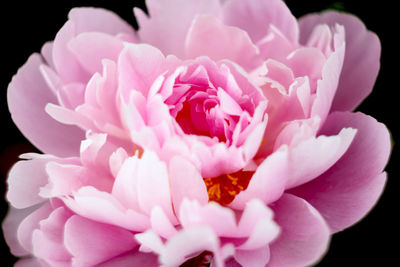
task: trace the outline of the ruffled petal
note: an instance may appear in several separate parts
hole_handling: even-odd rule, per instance
[[[381,194],[386,181],[386,174],[382,172],[388,160],[391,148],[390,137],[388,130],[383,124],[379,123],[373,118],[361,113],[339,112],[334,112],[328,118],[324,126],[321,130],[320,134],[335,134],[344,127],[351,127],[357,129],[357,133],[352,143],[347,151],[336,164],[332,166],[329,170],[309,183],[294,189],[292,193],[297,195],[309,201],[324,217],[327,221],[330,227],[332,232],[337,232],[353,224],[362,218],[372,207],[376,202]]]
[[[379,39],[375,33],[368,31],[360,19],[353,15],[331,11],[318,14],[309,14],[299,19],[300,31],[300,40],[304,45],[308,40],[314,28],[321,24],[326,24],[332,27],[336,24],[344,25],[346,35],[345,39],[346,45],[346,49],[342,72],[340,76],[339,86],[332,104],[332,110],[352,110],[359,105],[364,98],[371,92],[380,68],[380,61],[381,47]]]

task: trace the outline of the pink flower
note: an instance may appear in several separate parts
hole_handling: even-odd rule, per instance
[[[42,56],[34,53],[13,79],[8,90],[8,102],[13,119],[22,132],[45,154],[25,154],[9,173],[7,198],[12,207],[2,227],[13,254],[26,257],[21,263],[51,266],[174,266],[212,262],[214,266],[303,266],[317,262],[327,249],[331,235],[356,223],[373,207],[382,192],[386,179],[384,168],[390,153],[390,138],[386,127],[367,115],[350,112],[371,92],[379,67],[380,45],[378,38],[353,16],[331,11],[295,19],[282,0],[147,1],[149,16],[135,8],[140,28],[137,32],[111,12],[92,8],[78,8],[71,11],[67,22],[58,33],[54,41],[43,45]]]

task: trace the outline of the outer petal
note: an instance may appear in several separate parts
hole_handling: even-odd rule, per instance
[[[344,26],[346,34],[345,40],[346,42],[346,50],[343,68],[340,77],[339,86],[332,104],[332,110],[352,110],[371,92],[380,68],[380,59],[381,47],[379,39],[375,34],[367,30],[365,26],[360,19],[353,15],[332,11],[319,14],[311,14],[300,18],[299,22],[301,34],[300,39],[301,43],[305,44],[313,30],[318,24],[327,24],[332,27],[337,23]]]
[[[80,140],[84,139],[84,135],[83,131],[74,126],[69,126],[61,124],[50,117],[45,111],[45,106],[49,103],[58,104],[55,94],[49,88],[39,70],[40,65],[44,63],[38,54],[33,54],[13,78],[8,88],[7,99],[12,118],[18,127],[33,144],[43,152],[60,156],[69,156],[78,154]]]
[[[64,239],[65,245],[68,250],[73,256],[72,262],[74,266],[92,266],[113,258],[117,256],[133,249],[137,244],[134,239],[133,234],[126,230],[113,226],[95,222],[79,216],[73,215],[68,221],[65,226]]]
[[[10,207],[8,212],[2,224],[2,227],[4,238],[10,248],[11,253],[17,256],[25,256],[29,254],[27,250],[22,247],[18,239],[17,232],[19,226],[22,221],[34,211],[38,208],[35,206],[24,209],[17,209]]]
[[[238,28],[223,25],[217,18],[209,15],[202,15],[195,18],[192,25],[189,30],[185,44],[186,54],[188,58],[194,58],[205,55],[216,61],[223,59],[229,59],[239,64],[246,69],[251,69],[259,65],[262,61],[257,59],[258,53],[258,49],[252,42],[246,32]]]
[[[371,208],[375,204],[383,189],[386,179],[386,173],[381,173],[388,160],[391,147],[389,134],[387,129],[383,124],[379,123],[373,118],[361,113],[335,112],[330,115],[320,133],[323,134],[335,134],[344,127],[352,127],[358,130],[354,140],[349,148],[342,158],[326,172],[311,182],[293,190],[293,193],[307,200],[317,209],[318,209],[327,221],[332,231],[337,232],[353,224],[362,218]]]
[[[318,260],[324,253],[328,246],[330,238],[330,232],[328,226],[320,214],[309,204],[305,200],[289,194],[285,194],[275,203],[271,207],[274,211],[274,219],[281,228],[282,231],[279,237],[270,246],[271,257],[268,266],[308,266]]]
[[[90,73],[94,73],[99,72],[103,69],[102,62],[103,59],[110,59],[116,62],[119,54],[123,47],[122,41],[118,39],[113,36],[107,34],[96,32],[91,32],[87,33],[82,33],[77,36],[71,40],[68,44],[69,49],[72,51],[81,65],[83,67]]]
[[[39,195],[40,188],[48,183],[48,176],[46,173],[45,167],[48,162],[54,160],[51,158],[33,158],[35,159],[19,161],[15,164],[10,171],[9,174],[8,181],[7,179],[8,187],[7,198],[13,206],[20,209],[29,207],[42,202],[46,200]]]
[[[142,10],[135,8],[135,15],[138,21],[139,27],[139,37],[143,43],[148,43],[157,47],[165,54],[173,54],[179,57],[182,57],[184,52],[184,44],[187,32],[194,17],[199,14],[219,15],[220,4],[218,0],[206,0],[202,1],[192,0],[174,0],[170,1],[154,0],[150,0],[146,2],[150,17],[149,19]]]
[[[134,35],[133,29],[125,22],[113,13],[107,10],[96,8],[75,8],[70,11],[69,15],[69,19],[57,34],[54,41],[53,52],[53,58],[55,67],[63,81],[68,82],[78,82],[76,81],[86,82],[91,75],[84,69],[82,67],[69,49],[68,44],[70,40],[79,34],[85,32],[102,32],[112,35],[116,35],[120,33],[125,33]]]
[[[229,0],[224,4],[223,11],[223,16],[225,24],[239,27],[248,33],[254,42],[257,42],[266,35],[271,24],[278,28],[291,42],[296,43],[298,40],[298,27],[296,19],[282,0],[272,0],[268,1],[260,0],[250,0],[246,1],[238,0]]]

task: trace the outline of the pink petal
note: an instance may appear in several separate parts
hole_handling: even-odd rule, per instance
[[[359,105],[364,98],[371,92],[380,68],[380,60],[381,47],[379,39],[375,34],[367,30],[361,20],[355,16],[345,13],[341,13],[333,11],[317,14],[311,14],[300,18],[299,23],[301,31],[301,35],[300,39],[303,44],[307,42],[314,27],[320,24],[327,24],[331,27],[337,23],[344,26],[346,34],[346,49],[343,67],[340,77],[339,86],[332,104],[332,110],[352,110]]]
[[[145,151],[140,159],[137,174],[137,189],[138,203],[144,213],[150,215],[152,208],[156,206],[160,206],[169,218],[173,218],[174,216],[172,208],[170,188],[170,184],[167,167],[165,163],[159,160],[156,154],[150,151]]]
[[[254,198],[258,198],[266,203],[270,203],[278,199],[282,194],[288,178],[287,168],[288,170],[288,151],[287,147],[283,147],[266,158],[257,169],[250,182],[246,190],[243,191],[238,194],[230,205],[231,206],[236,209],[243,209],[248,201]]]
[[[177,231],[171,221],[167,216],[161,207],[157,206],[152,209],[151,216],[150,221],[151,219],[151,228],[159,235],[165,238],[169,238],[176,234],[178,232]]]
[[[134,90],[140,92],[145,97],[147,97],[152,84],[157,78],[161,74],[165,71],[165,59],[161,51],[156,48],[146,44],[127,44],[121,53],[118,62],[119,76],[118,85],[126,102],[129,98],[130,91]]]
[[[206,250],[214,252],[218,252],[219,248],[219,240],[212,230],[209,227],[199,226],[195,227],[187,228],[182,230],[167,242],[164,248],[161,253],[160,258],[160,262],[168,266],[178,266],[190,257],[191,257],[196,253],[200,253]],[[214,256],[217,260],[216,267],[221,267],[221,260],[218,253],[215,253]]]
[[[231,1],[226,1],[223,7],[223,16],[225,24],[238,27],[246,31],[250,36],[253,42],[257,42],[266,35],[270,25],[274,25],[276,27],[293,43],[297,43],[298,39],[298,27],[296,19],[291,13],[290,11],[283,1],[279,0],[264,1],[262,0],[250,0],[246,1],[238,0],[229,0]]]
[[[275,220],[280,227],[282,231],[279,237],[270,246],[270,251],[271,257],[268,266],[307,266],[317,261],[323,255],[327,248],[330,240],[330,232],[328,226],[320,214],[309,204],[305,200],[289,194],[285,194],[270,207],[274,210]]]
[[[208,15],[202,15],[195,18],[189,30],[185,44],[186,57],[191,58],[195,58],[201,56],[207,56],[216,61],[223,59],[229,59],[239,64],[246,69],[252,69],[261,63],[261,60],[257,58],[259,50],[252,42],[246,32],[238,28],[226,26],[215,17]]]
[[[345,42],[342,40],[344,35],[344,30],[342,26],[336,25],[336,31],[334,35],[335,50],[328,58],[323,68],[322,69],[321,80],[318,81],[317,86],[316,98],[312,106],[311,113],[311,117],[318,116],[320,117],[322,122],[325,120],[329,112],[338,87],[339,78],[341,77],[343,63],[345,51]]]
[[[90,75],[87,71],[85,71],[68,47],[68,44],[71,39],[83,32],[100,32],[112,35],[116,35],[120,33],[126,33],[134,35],[133,29],[125,22],[115,14],[107,10],[98,8],[73,8],[68,15],[69,19],[65,25],[61,29],[56,36],[54,43],[53,54],[54,64],[63,81],[67,82],[78,81],[87,81]]]
[[[2,227],[4,238],[7,244],[10,248],[11,253],[16,256],[24,256],[29,255],[30,252],[23,248],[18,240],[17,231],[20,224],[25,218],[35,211],[39,207],[35,206],[24,209],[17,209],[11,206],[10,206],[6,216],[2,223]]]
[[[128,231],[121,228],[96,222],[74,215],[68,221],[65,226],[64,238],[65,246],[73,256],[72,262],[74,266],[92,266],[104,262],[133,249],[137,244],[134,239],[133,234]]]
[[[123,267],[144,266],[157,266],[158,264],[158,258],[155,254],[151,253],[133,252],[129,252],[125,254],[114,258],[104,263],[97,265],[99,267]]]
[[[8,186],[7,198],[13,206],[20,209],[29,207],[39,203],[43,202],[45,199],[39,195],[40,188],[44,186],[48,183],[48,176],[45,170],[45,167],[47,163],[53,160],[52,158],[34,158],[32,159],[19,161],[11,168],[7,182]]]
[[[19,226],[18,225],[17,236],[18,240],[22,247],[27,251],[31,252],[33,251],[32,244],[32,235],[34,230],[38,228],[39,228],[39,222],[42,220],[47,218],[53,210],[49,202],[48,202],[44,204],[44,205],[37,209],[22,220]]]
[[[39,70],[39,66],[44,63],[38,54],[33,54],[28,60],[26,64],[22,66],[9,85],[7,95],[7,99],[12,118],[19,128],[35,146],[46,153],[62,156],[66,156],[77,155],[80,140],[83,139],[83,131],[74,126],[68,126],[61,124],[50,117],[45,111],[45,106],[49,103],[58,104],[56,97],[46,84]]]
[[[116,62],[118,58],[120,52],[123,48],[123,42],[110,35],[104,33],[96,32],[86,32],[78,35],[70,41],[69,40],[68,46],[79,62],[89,73],[94,73],[99,72],[103,69],[102,64],[102,59],[108,59],[112,60]]]
[[[19,260],[15,263],[14,267],[43,267],[42,263],[36,258],[24,258]]]
[[[44,259],[46,261],[50,261],[63,262],[67,263],[71,260],[71,256],[64,246],[64,226],[66,222],[72,214],[71,212],[63,207],[59,207],[52,212],[47,219],[43,220],[39,223],[40,228],[35,230],[32,235],[33,253],[36,257]]]
[[[176,212],[178,211],[184,198],[192,200],[197,200],[200,204],[204,204],[208,202],[208,195],[206,187],[202,177],[199,172],[189,161],[182,157],[176,156],[170,160],[169,165],[169,172],[171,191],[172,201]]]
[[[234,257],[237,262],[243,266],[255,267],[260,266],[266,266],[269,260],[270,256],[270,250],[268,245],[265,246],[255,250],[236,250]]]
[[[84,217],[100,222],[113,225],[133,231],[142,231],[148,228],[150,225],[148,217],[132,209],[124,207],[114,196],[107,193],[99,191],[92,187],[88,186],[86,187],[82,187],[78,192],[74,193],[73,198],[69,198],[63,199],[65,204],[74,212]]]
[[[184,228],[188,228],[194,226],[198,226],[202,225],[210,227],[214,231],[217,236],[222,236],[229,237],[236,234],[236,225],[235,214],[231,209],[220,206],[217,202],[211,202],[204,206],[200,206],[200,204],[196,201],[189,201],[188,199],[184,199],[180,207],[179,214],[179,219],[181,224]],[[221,224],[222,220],[225,223]]]
[[[135,15],[139,25],[139,29],[138,33],[141,41],[144,43],[148,43],[157,47],[165,54],[173,54],[182,58],[184,55],[184,43],[188,31],[194,17],[199,14],[219,15],[220,5],[219,0],[207,0],[203,1],[191,0],[173,0],[168,2],[157,0],[152,0],[146,2],[150,17],[149,17],[141,10],[137,8],[134,9]]]
[[[335,112],[330,115],[320,133],[323,134],[335,134],[340,131],[343,127],[352,127],[357,129],[357,133],[350,147],[340,160],[334,165],[329,170],[313,181],[293,190],[293,193],[309,201],[315,208],[319,210],[329,224],[332,232],[336,232],[348,227],[364,217],[376,202],[382,192],[384,186],[386,181],[386,174],[382,172],[388,160],[391,148],[390,136],[386,127],[371,117],[361,113]]]
[[[286,186],[286,189],[294,187],[307,182],[317,177],[328,169],[338,161],[350,146],[357,131],[355,129],[345,128],[340,131],[337,135],[331,136],[320,135],[319,137],[306,140],[297,145],[296,147],[290,148],[289,155],[289,176],[290,178]]]

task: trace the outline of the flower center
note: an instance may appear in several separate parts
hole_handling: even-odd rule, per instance
[[[206,185],[209,197],[209,201],[214,201],[219,203],[222,205],[227,205],[231,203],[234,199],[237,194],[246,189],[255,171],[244,171],[242,170],[234,173],[221,175],[217,177],[203,179]]]

